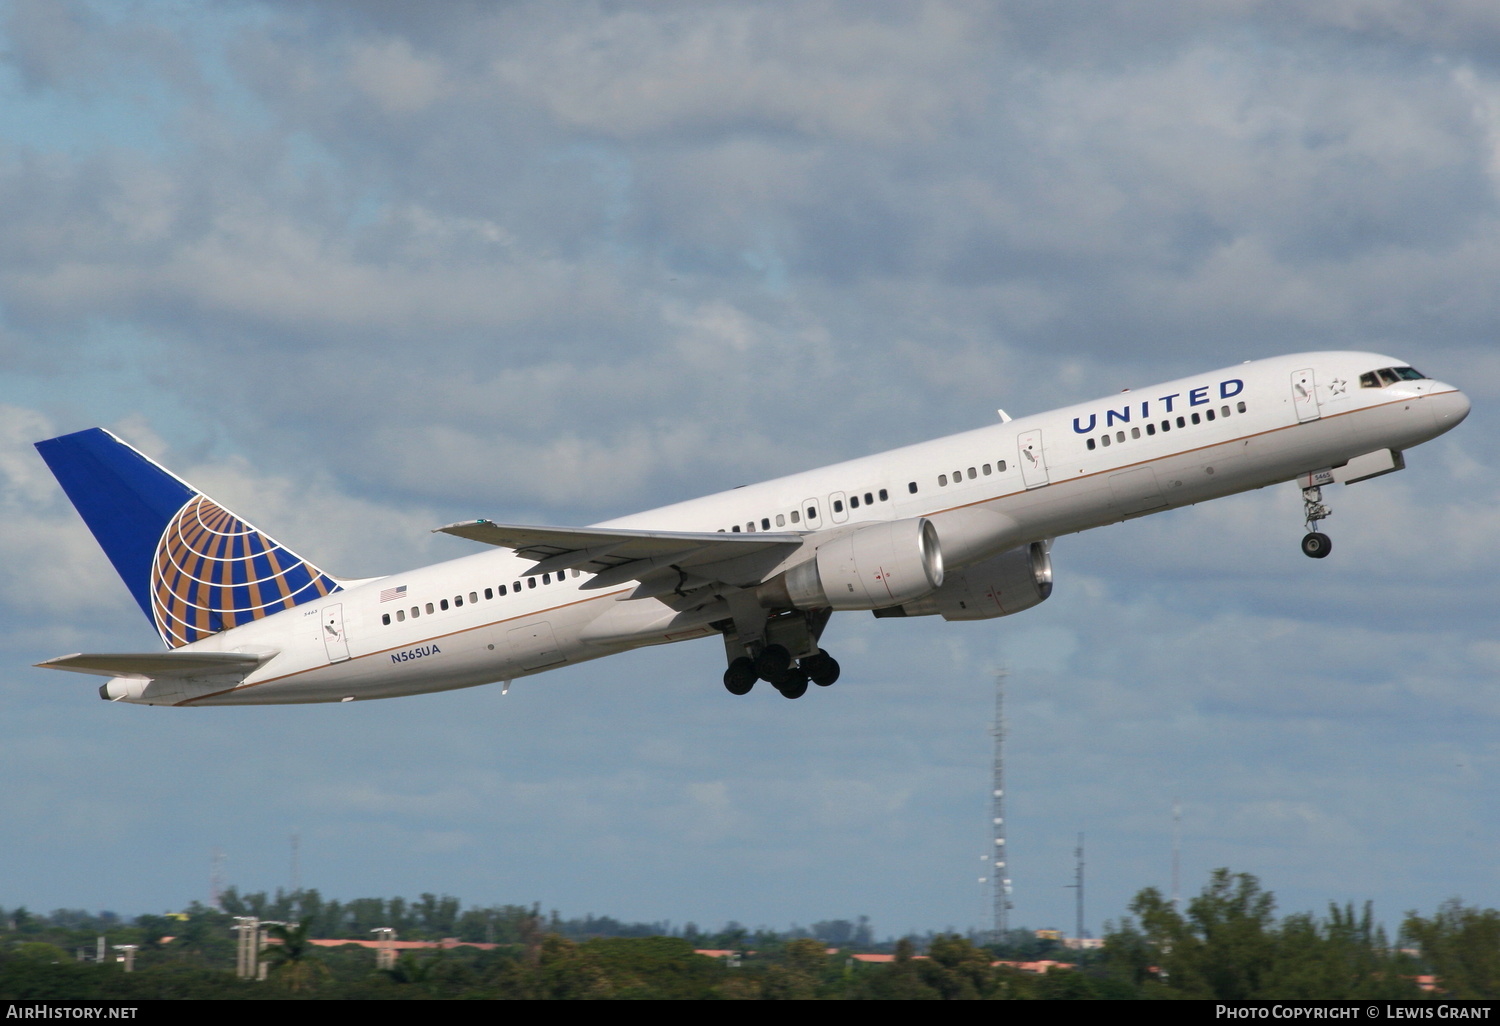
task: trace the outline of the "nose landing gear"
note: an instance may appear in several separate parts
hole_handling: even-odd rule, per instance
[[[1311,558],[1324,559],[1332,550],[1331,538],[1317,529],[1317,524],[1331,515],[1331,509],[1322,502],[1322,486],[1303,487],[1302,492],[1304,504],[1305,526],[1308,532],[1301,541],[1301,548],[1304,554]]]

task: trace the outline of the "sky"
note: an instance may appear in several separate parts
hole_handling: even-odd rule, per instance
[[[1500,7],[1480,0],[1277,0],[588,3],[107,2],[3,0],[0,25],[0,906],[158,912],[208,898],[211,851],[241,891],[290,886],[295,834],[300,882],[338,899],[430,893],[636,920],[773,927],[868,915],[877,934],[984,927],[995,673],[1008,670],[1006,768],[1015,925],[1073,927],[1073,847],[1086,835],[1087,930],[1097,936],[1146,885],[1171,891],[1173,800],[1181,801],[1182,892],[1195,893],[1216,866],[1257,875],[1287,913],[1369,900],[1386,923],[1451,898],[1500,907],[1497,413],[1500,365]],[[837,615],[823,638],[844,676],[794,703],[763,687],[738,700],[722,689],[723,647],[711,640],[629,653],[497,687],[344,706],[159,710],[99,702],[95,679],[30,668],[71,651],[152,651],[154,634],[31,446],[37,439],[105,425],[322,568],[360,578],[472,553],[472,544],[430,530],[464,518],[577,526],[929,438],[1256,358],[1324,348],[1381,351],[1465,390],[1475,407],[1461,428],[1408,453],[1405,472],[1331,491],[1333,556],[1303,558],[1300,497],[1292,483],[1057,540],[1051,600],[1015,617],[968,624]]]

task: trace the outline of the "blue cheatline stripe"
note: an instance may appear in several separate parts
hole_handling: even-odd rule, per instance
[[[335,580],[106,432],[93,429],[36,444],[39,450],[164,641],[174,648],[342,589]]]

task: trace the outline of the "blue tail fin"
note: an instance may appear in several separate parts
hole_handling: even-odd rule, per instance
[[[335,580],[106,431],[95,428],[36,443],[36,447],[164,642],[172,649],[341,589]]]

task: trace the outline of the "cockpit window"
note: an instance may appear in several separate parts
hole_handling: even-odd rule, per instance
[[[1426,376],[1411,366],[1384,368],[1379,370],[1365,373],[1360,376],[1360,385],[1364,388],[1377,388],[1396,383],[1401,380],[1424,380]]]

